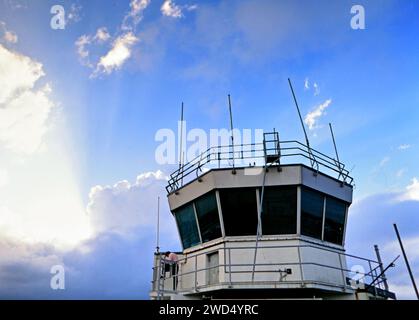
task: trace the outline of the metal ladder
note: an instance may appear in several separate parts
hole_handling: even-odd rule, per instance
[[[274,128],[274,132],[264,133],[264,138],[263,142],[265,163],[264,165],[264,169],[260,202],[258,213],[258,220],[257,231],[254,256],[252,272],[252,282],[254,282],[255,272],[257,257],[258,247],[259,241],[262,235],[262,221],[263,203],[265,187],[266,175],[268,171],[268,168],[276,164],[278,165],[278,171],[280,171],[280,159],[281,155],[280,152],[279,135]],[[267,144],[274,143],[273,148],[269,148]],[[267,140],[267,137],[272,136],[273,134],[273,138]]]
[[[160,257],[159,265],[158,270],[157,292],[157,300],[162,300],[163,296],[165,279],[166,275],[165,268],[165,264],[166,266],[165,260]]]

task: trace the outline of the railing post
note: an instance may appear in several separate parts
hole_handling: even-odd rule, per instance
[[[232,285],[232,280],[231,265],[231,248],[228,248],[229,262],[229,281],[231,287]]]
[[[195,291],[197,291],[197,265],[198,267],[197,260],[197,255],[195,255],[195,278],[194,282],[195,282],[194,288],[195,286]]]
[[[301,282],[301,284],[304,288],[304,280],[303,267],[301,259],[300,246],[298,246],[297,249],[299,262],[300,270]]]
[[[341,257],[341,253],[339,251],[338,254],[340,266],[342,276],[343,290],[346,291],[346,282],[344,270]]]
[[[371,283],[373,283],[375,279],[374,274],[376,275],[376,269],[375,271],[372,267],[371,261],[369,259],[368,262],[370,270],[370,273],[369,271],[372,281],[371,279]],[[374,290],[374,294],[376,295],[377,293],[376,288],[377,287],[373,286]]]

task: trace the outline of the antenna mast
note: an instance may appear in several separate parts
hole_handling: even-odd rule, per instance
[[[310,155],[310,159],[312,167],[314,167],[314,163],[316,162],[315,158],[311,150],[311,149],[308,137],[304,124],[301,114],[298,104],[293,88],[290,78],[288,78],[288,81],[292,94],[297,110],[299,117],[301,125],[303,129],[304,134],[309,155]]]
[[[232,110],[231,103],[231,97],[229,93],[228,95],[229,110],[230,120],[231,138],[232,155],[233,173],[234,174],[236,173],[235,168],[234,151],[234,141],[233,124]]]
[[[159,237],[160,219],[160,197],[158,197],[157,212],[157,225],[156,242],[156,253],[159,253],[159,248],[160,250],[159,243]]]
[[[336,144],[332,127],[332,125],[333,124],[329,123],[329,126],[331,134],[334,147],[337,160],[337,164],[339,169],[339,175],[338,180],[342,174],[344,181],[345,183],[346,178],[343,174],[342,171],[344,170],[342,170],[340,161]]]
[[[184,104],[182,101],[181,108],[181,124],[180,141],[179,158],[179,169],[181,168],[182,164],[182,160],[183,142],[183,116],[184,108]]]

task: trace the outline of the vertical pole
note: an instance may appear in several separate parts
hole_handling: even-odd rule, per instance
[[[396,224],[393,224],[395,230],[404,258],[412,283],[413,286],[418,300],[419,300],[419,294],[412,271],[410,267],[408,259],[404,249],[400,235]]]
[[[157,224],[156,241],[156,252],[158,255],[159,251],[159,236],[160,218],[160,197],[158,197],[157,212]]]
[[[305,137],[306,142],[308,147],[310,148],[308,137],[306,131],[303,120],[301,114],[298,104],[293,88],[292,84],[290,79],[288,78],[289,85],[291,90],[292,94],[297,110],[299,117],[303,130]]]
[[[378,245],[374,245],[375,253],[376,251],[377,260],[379,263],[380,273],[382,274],[382,278],[385,289],[387,292],[389,289],[389,285],[388,287],[387,279],[384,273],[383,263],[382,262],[379,250]]]
[[[194,282],[195,282],[194,285],[194,289],[196,293],[197,290],[197,270],[198,266],[197,259],[197,255],[195,255],[195,270],[194,279],[195,277]]]
[[[234,151],[234,137],[233,128],[234,130],[233,123],[232,111],[231,102],[231,97],[229,93],[228,96],[229,109],[230,121],[231,139],[232,154],[232,158],[233,172],[234,175],[236,173],[235,168]]]
[[[330,123],[329,122],[329,126],[332,138],[333,143],[336,156],[338,164],[339,174],[339,179],[341,174],[342,175],[345,182],[345,178],[342,172],[341,165],[339,157],[335,140],[334,133],[332,128],[332,124]]]
[[[180,140],[179,157],[179,170],[182,166],[182,161],[183,143],[183,115],[184,105],[182,101],[181,108],[181,125]]]
[[[304,134],[309,155],[310,157],[310,161],[313,168],[316,160],[313,154],[312,153],[308,137],[303,120],[301,114],[299,107],[294,90],[290,79],[288,77],[288,82],[291,90],[294,101],[296,106],[300,121]]]

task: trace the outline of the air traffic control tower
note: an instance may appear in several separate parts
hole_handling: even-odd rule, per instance
[[[264,133],[264,139],[262,143],[213,147],[172,173],[167,186],[169,206],[176,222],[183,249],[178,255],[177,268],[167,268],[164,254],[157,252],[154,256],[153,280],[150,295],[151,299],[358,299],[395,299],[395,295],[389,291],[381,262],[347,254],[345,250],[345,235],[349,208],[352,201],[353,181],[343,163],[297,141],[280,141],[278,132]]]

